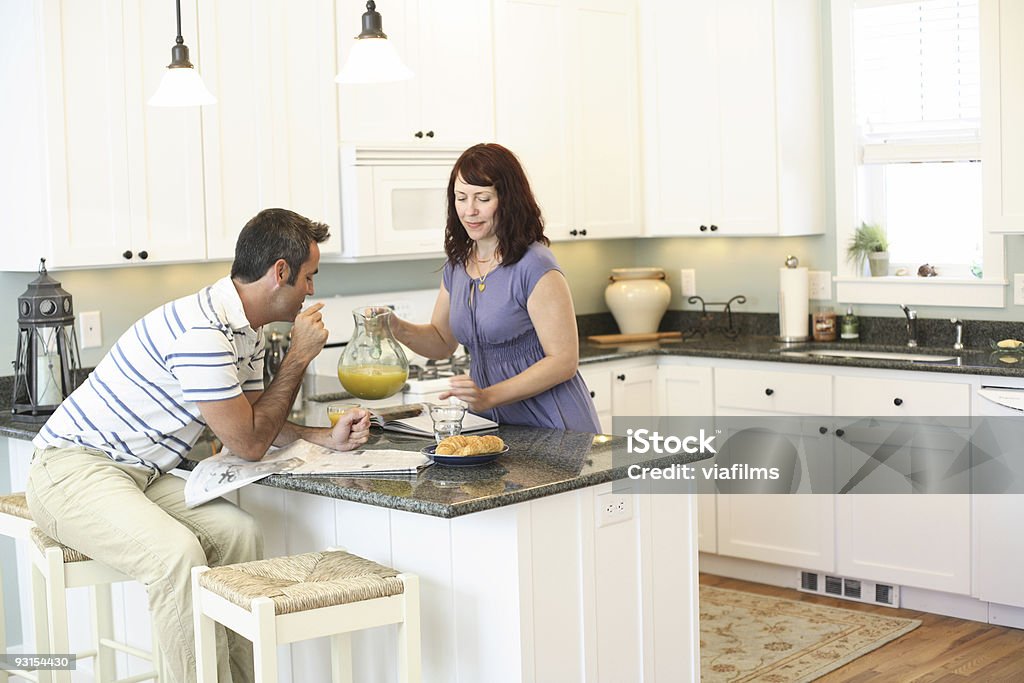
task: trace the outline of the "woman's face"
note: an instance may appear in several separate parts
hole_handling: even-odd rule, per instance
[[[493,186],[480,186],[470,185],[464,182],[461,176],[457,176],[454,185],[454,196],[457,215],[472,240],[478,241],[495,235],[496,223],[496,213],[498,205],[498,196]]]

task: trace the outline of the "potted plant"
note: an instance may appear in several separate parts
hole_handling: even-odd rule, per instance
[[[865,261],[868,262],[871,276],[884,276],[888,274],[888,240],[884,229],[880,225],[863,223],[856,229],[848,244],[847,251],[847,261],[856,265],[859,271],[863,271]]]

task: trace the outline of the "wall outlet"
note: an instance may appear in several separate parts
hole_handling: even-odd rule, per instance
[[[1013,303],[1016,305],[1024,305],[1024,273],[1015,273],[1013,276]]]
[[[101,315],[100,311],[89,311],[85,312],[81,312],[79,317],[80,325],[80,349],[98,348],[102,345]]]
[[[809,281],[809,288],[808,293],[809,299],[816,300],[832,300],[832,290],[831,283],[832,275],[830,271],[809,271],[808,275]]]
[[[680,281],[681,293],[684,298],[696,295],[695,276],[695,269],[680,269]]]
[[[598,527],[603,527],[630,520],[633,515],[632,494],[607,493],[597,497],[598,517]]]

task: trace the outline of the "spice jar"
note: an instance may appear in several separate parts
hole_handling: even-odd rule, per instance
[[[813,314],[812,322],[813,334],[814,341],[835,341],[837,334],[836,316],[835,312],[830,309],[821,309]]]

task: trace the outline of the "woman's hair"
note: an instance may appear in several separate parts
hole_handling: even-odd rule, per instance
[[[467,184],[495,188],[498,204],[495,216],[495,232],[498,239],[498,248],[503,264],[513,264],[521,259],[531,244],[537,241],[547,245],[551,242],[545,237],[543,219],[523,168],[516,156],[509,149],[497,144],[477,144],[462,153],[451,171],[447,193],[447,221],[445,235],[445,251],[451,263],[465,263],[474,244],[458,217],[454,195],[455,180],[460,177]]]
[[[243,227],[238,236],[230,277],[244,283],[250,283],[259,280],[278,259],[283,259],[288,263],[290,274],[288,285],[294,285],[302,265],[309,257],[311,242],[322,243],[329,237],[328,225],[313,221],[289,210],[278,208],[263,209]]]

